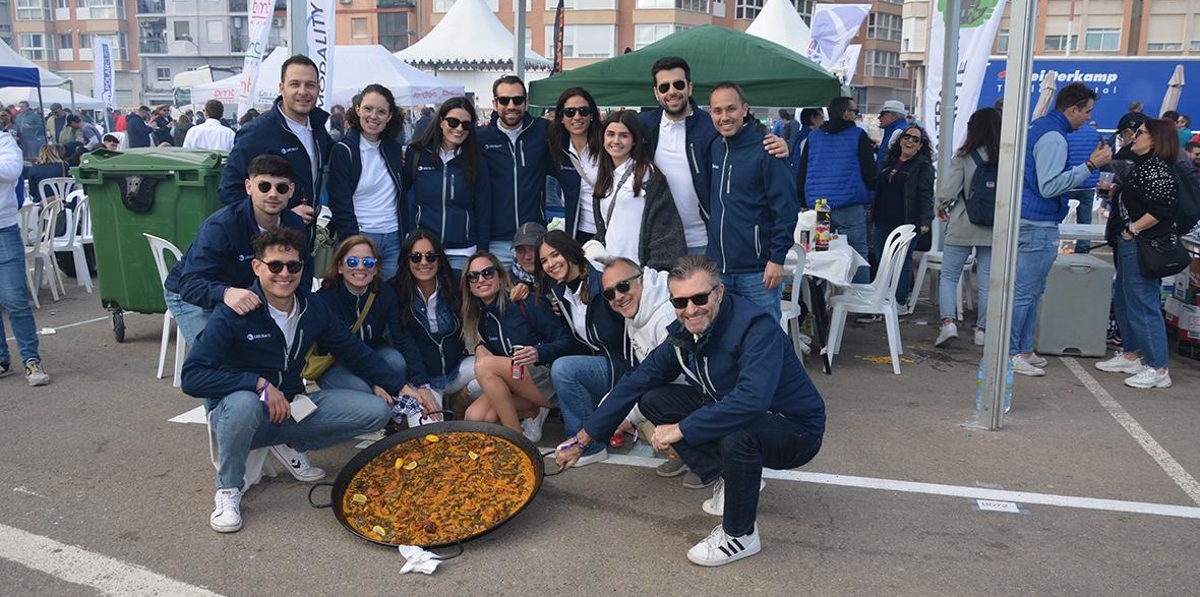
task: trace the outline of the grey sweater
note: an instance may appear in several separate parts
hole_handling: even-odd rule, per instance
[[[964,189],[969,189],[975,172],[977,168],[971,156],[962,156],[955,154],[952,158],[949,169],[939,182],[936,195],[938,205],[950,215],[946,224],[945,244],[964,246],[990,246],[992,242],[992,228],[971,223],[966,212],[966,206],[963,197]],[[986,151],[980,149],[981,156],[986,161]]]
[[[638,254],[638,260],[641,265],[664,271],[671,269],[674,261],[685,254],[687,250],[682,221],[664,177],[656,173],[645,182],[642,188],[645,199],[645,205],[642,215]],[[607,227],[600,205],[600,197],[592,197],[597,231],[593,239],[604,244]]]

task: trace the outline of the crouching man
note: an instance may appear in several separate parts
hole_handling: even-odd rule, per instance
[[[679,259],[669,273],[668,284],[677,321],[668,328],[669,336],[633,371],[623,378],[575,436],[559,446],[556,455],[561,468],[571,467],[594,438],[607,439],[635,403],[656,428],[650,444],[659,451],[672,446],[704,483],[713,483],[713,496],[701,506],[704,512],[724,518],[708,537],[687,551],[688,560],[702,566],[719,566],[758,553],[761,548],[756,519],[763,468],[792,469],[806,464],[819,452],[825,427],[825,403],[798,360],[777,319],[752,306],[752,301],[725,292],[716,263],[705,256],[689,255]],[[682,373],[688,381],[688,386],[670,384]]]
[[[257,235],[252,242],[255,256],[251,265],[257,280],[250,287],[263,306],[240,316],[224,304],[218,305],[183,366],[182,389],[189,395],[205,398],[218,445],[217,491],[209,525],[217,532],[230,533],[241,529],[240,503],[247,456],[251,450],[268,446],[292,467],[292,474],[302,480],[314,481],[324,476],[324,471],[310,465],[306,451],[328,447],[355,436],[381,429],[390,417],[389,403],[404,385],[404,380],[358,338],[321,302],[296,293],[304,265],[302,253],[307,241],[303,232],[280,226]],[[305,390],[301,375],[307,351],[315,341],[375,387],[375,395],[349,390],[323,390],[309,396],[317,408],[299,423],[292,416],[292,401]]]

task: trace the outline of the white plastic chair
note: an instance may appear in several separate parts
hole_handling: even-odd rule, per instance
[[[36,243],[39,234],[38,223],[38,218],[40,214],[40,208],[39,204],[30,201],[23,204],[18,211],[18,224],[23,246],[31,246]]]
[[[924,254],[920,260],[914,285],[907,304],[905,308],[907,313],[912,313],[916,306],[920,293],[923,289],[927,273],[931,271],[940,271],[942,267],[943,253],[939,251],[929,251]],[[967,280],[970,268],[974,266],[974,255],[969,256],[963,267],[963,273],[956,294],[957,307],[956,311],[959,321],[963,318],[964,310],[963,306],[964,302],[963,287]],[[930,276],[930,298],[935,301],[937,295],[934,291],[934,285],[938,283],[938,278]],[[966,297],[967,306],[973,306],[973,301],[969,291]]]
[[[63,210],[66,221],[64,232],[60,235],[56,235],[53,241],[55,252],[70,252],[72,256],[78,285],[84,286],[87,292],[91,293],[93,289],[83,245],[79,236],[80,211],[87,211],[87,198],[82,189],[72,190],[67,196],[66,203],[75,203],[73,208]]]
[[[259,448],[249,451],[245,464],[244,483],[241,490],[245,491],[261,480],[263,476],[276,477],[277,472],[269,458],[269,448]],[[219,470],[218,448],[216,435],[211,424],[212,413],[206,413],[206,425],[208,432],[210,458],[214,467]]]
[[[781,301],[781,318],[780,323],[784,331],[791,339],[797,356],[802,357],[803,348],[801,344],[800,317],[803,312],[800,304],[805,288],[803,274],[806,261],[806,252],[804,246],[800,244],[794,244],[792,250],[797,256],[796,264],[792,274],[792,282],[791,295],[787,300]]]
[[[73,177],[53,177],[44,179],[39,182],[38,190],[44,202],[53,198],[62,201],[66,200],[69,194],[79,186]]]
[[[56,199],[42,203],[37,225],[37,238],[33,245],[25,247],[28,288],[34,297],[35,306],[41,308],[36,296],[39,291],[44,277],[48,279],[54,301],[60,300],[59,290],[61,286],[65,295],[65,289],[58,270],[54,254],[54,233],[55,223],[62,210],[62,203]]]
[[[150,245],[161,281],[164,285],[171,267],[166,264],[166,253],[173,255],[176,262],[182,257],[181,251],[170,242],[164,239],[147,233],[143,233]],[[174,316],[168,307],[163,319],[162,337],[157,372],[157,378],[162,380],[167,352],[170,342],[170,332]],[[184,356],[184,342],[180,331],[176,325],[175,343],[176,347],[175,353],[173,387],[181,387],[181,373]]]
[[[908,232],[902,232],[899,228],[889,235],[876,276],[871,284],[853,285],[854,292],[836,295],[830,299],[833,306],[828,344],[831,363],[839,350],[848,313],[881,314],[885,319],[889,347],[894,373],[900,375],[899,356],[903,349],[900,335],[898,306],[895,299],[895,292],[902,269],[902,260],[907,254],[908,247],[916,235],[910,228]]]

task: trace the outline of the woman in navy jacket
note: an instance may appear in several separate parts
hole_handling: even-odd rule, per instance
[[[461,280],[464,302],[462,310],[464,338],[468,345],[474,346],[476,377],[484,395],[467,409],[466,419],[499,422],[517,432],[523,432],[518,419],[535,416],[540,408],[551,408],[546,391],[549,365],[557,358],[569,353],[574,345],[572,339],[544,302],[539,304],[532,296],[515,303],[509,299],[510,283],[498,258],[489,252],[477,252],[469,258]]]
[[[401,239],[407,226],[407,207],[404,201],[401,179],[403,148],[397,140],[402,123],[402,117],[390,90],[377,83],[364,88],[346,115],[349,127],[343,138],[334,145],[331,151],[328,190],[332,218],[329,224],[330,230],[340,241],[358,233],[368,237],[377,245],[382,261],[383,280],[390,280],[399,268]]]
[[[468,257],[479,247],[487,247],[490,223],[491,203],[486,162],[482,158],[480,147],[475,138],[476,113],[473,104],[464,97],[449,99],[440,106],[436,119],[426,130],[421,139],[414,142],[407,150],[403,178],[405,186],[412,189],[415,213],[412,227],[432,229],[445,249],[452,268],[461,272]]]

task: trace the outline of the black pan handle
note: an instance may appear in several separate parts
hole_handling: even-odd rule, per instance
[[[334,487],[334,483],[324,482],[320,483],[316,483],[311,486],[307,496],[311,507],[319,509],[330,508],[332,505],[332,498],[329,503],[321,504],[316,503],[313,498],[313,492],[320,487]]]
[[[457,551],[451,555],[446,555],[436,554],[439,559],[443,561],[455,558],[463,554],[465,550],[463,545],[461,541],[456,541],[455,546],[457,547]]]
[[[566,469],[560,469],[553,472],[544,472],[543,477],[555,476],[563,473]],[[551,456],[554,456],[556,452],[552,450],[552,451],[540,454],[544,461],[544,459]]]
[[[422,414],[420,418],[421,423],[431,419],[429,415],[437,413],[443,414],[443,422],[445,421],[452,420],[453,414],[454,414],[452,410],[442,410],[438,411],[433,411],[428,414]],[[450,415],[451,418],[447,418],[446,415]]]

